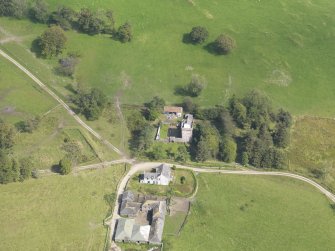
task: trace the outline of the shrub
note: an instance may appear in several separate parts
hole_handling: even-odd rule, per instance
[[[72,170],[72,164],[70,159],[65,157],[61,160],[60,159],[59,166],[59,170],[60,174],[65,175],[69,174]]]
[[[47,22],[49,19],[48,7],[46,3],[42,0],[35,0],[32,7],[30,8],[29,13],[31,19],[37,22],[43,23],[47,23]]]
[[[196,97],[200,95],[202,91],[205,87],[206,83],[206,79],[205,78],[200,76],[201,75],[193,74],[190,83],[186,86],[185,87],[185,93],[193,97]]]
[[[230,53],[236,46],[236,44],[235,40],[231,37],[227,35],[223,34],[222,34],[218,36],[218,37],[214,42],[214,48],[216,53],[221,55]]]
[[[73,54],[72,54],[67,57],[59,60],[59,64],[57,68],[56,69],[57,73],[62,75],[72,77],[75,71],[75,68],[79,61],[77,56]]]
[[[185,175],[184,177],[183,175],[180,179],[180,183],[183,184],[185,183],[186,179]]]
[[[121,25],[118,30],[117,32],[117,36],[118,38],[122,43],[129,42],[132,40],[132,28],[130,24],[128,23],[124,23],[126,24]]]
[[[197,26],[195,27],[193,27],[189,35],[189,37],[192,43],[196,44],[200,44],[204,42],[205,42],[208,37],[209,34],[206,28],[205,27]]]

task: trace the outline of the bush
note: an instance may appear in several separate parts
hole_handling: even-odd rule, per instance
[[[60,159],[59,166],[59,170],[60,174],[65,175],[69,174],[72,170],[72,164],[70,159],[65,157],[61,160]]]
[[[48,7],[46,3],[42,0],[35,0],[32,7],[30,8],[29,12],[30,18],[34,21],[41,23],[47,23],[49,19]]]
[[[186,93],[190,96],[195,97],[199,96],[204,88],[205,88],[206,83],[206,79],[205,78],[200,76],[201,75],[193,74],[192,77],[191,82],[184,88]]]
[[[28,7],[27,2],[26,0],[0,0],[0,16],[5,16],[14,17],[19,19],[24,18],[27,14]]]
[[[180,179],[180,183],[183,184],[185,183],[186,179],[185,175],[184,177],[183,175]]]
[[[77,56],[73,54],[72,54],[67,57],[59,60],[59,65],[56,69],[57,73],[62,75],[70,77],[73,76],[74,72],[75,72],[75,68],[79,61]]]
[[[63,29],[58,26],[52,26],[43,33],[39,40],[39,45],[43,56],[48,57],[56,56],[62,52],[65,46],[67,39],[63,30]]]
[[[218,37],[214,42],[214,48],[216,53],[221,55],[230,53],[236,46],[236,44],[235,40],[231,37],[227,35],[223,34],[222,34],[218,36]]]
[[[208,37],[209,34],[206,28],[205,27],[197,26],[195,27],[193,27],[189,35],[189,37],[192,43],[196,44],[200,44],[204,42],[205,42]]]
[[[118,30],[117,32],[117,36],[119,40],[123,43],[130,42],[132,39],[132,28],[130,24],[128,23],[124,23],[126,24],[121,25]]]
[[[62,29],[67,30],[71,29],[74,24],[76,17],[76,12],[70,8],[66,7],[59,7],[58,10],[52,13],[49,18],[49,22],[50,24],[54,24],[60,26]]]
[[[37,116],[37,117],[29,119],[25,121],[24,120],[20,126],[20,130],[23,132],[31,133],[38,128],[39,125],[41,120],[40,121],[40,117]]]

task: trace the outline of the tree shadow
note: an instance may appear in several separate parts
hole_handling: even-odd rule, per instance
[[[184,33],[182,37],[182,42],[186,44],[194,44],[193,41],[192,41],[189,33]]]
[[[174,90],[174,94],[178,96],[189,96],[188,92],[186,91],[184,86],[176,86]]]
[[[51,166],[51,171],[54,173],[60,173],[60,168],[59,164],[55,164]]]
[[[210,43],[209,43],[203,46],[203,49],[210,53],[211,54],[217,56],[221,55],[219,54],[218,54],[215,48],[215,44],[216,43],[212,42]]]
[[[75,94],[77,94],[77,92],[73,86],[72,84],[68,84],[65,86],[65,90],[66,89],[72,93]]]
[[[43,57],[41,49],[39,44],[40,42],[40,38],[36,38],[36,39],[32,41],[31,48],[30,47],[31,52],[35,54],[37,58],[41,58]]]

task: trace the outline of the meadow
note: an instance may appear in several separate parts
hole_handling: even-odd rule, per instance
[[[169,103],[179,103],[183,98],[175,94],[175,88],[187,84],[193,74],[200,74],[207,79],[207,87],[203,93],[195,102],[205,106],[225,103],[232,94],[240,95],[255,88],[262,90],[269,96],[277,107],[283,107],[295,114],[308,114],[330,116],[334,111],[334,85],[332,84],[335,74],[329,66],[335,63],[331,53],[334,49],[333,39],[335,34],[333,13],[335,9],[335,2],[328,0],[320,2],[283,0],[257,1],[233,0],[217,1],[212,0],[164,1],[146,0],[137,2],[133,1],[105,0],[60,1],[48,0],[51,10],[62,4],[78,9],[85,6],[95,10],[104,9],[113,9],[116,20],[116,26],[128,21],[133,25],[134,38],[131,43],[123,44],[104,35],[90,36],[71,31],[67,32],[69,40],[68,51],[80,51],[82,58],[75,77],[76,81],[88,86],[101,87],[112,99],[118,92],[122,92],[122,102],[130,104],[141,104],[155,95],[162,96]],[[227,33],[234,37],[238,46],[233,53],[227,56],[216,56],[208,52],[202,45],[196,46],[181,42],[183,35],[196,25],[202,25],[208,28],[210,35],[208,42],[212,41],[221,33]],[[33,23],[26,20],[18,21],[1,17],[0,26],[21,39],[20,46],[29,50],[33,41],[47,26]],[[28,62],[29,68],[35,68],[39,64],[45,64],[49,67],[56,65],[57,59],[49,60],[35,59],[30,52],[17,49],[15,42],[2,45],[8,50],[23,61]],[[69,81],[58,81],[53,87],[61,93],[69,93],[65,87]]]
[[[289,170],[291,171],[300,173],[306,176],[309,176],[333,191],[335,191],[335,172],[334,168],[335,152],[335,144],[334,140],[335,136],[335,120],[309,117],[304,117],[302,118],[298,118],[292,131],[291,140],[291,144],[289,150]]]
[[[119,180],[124,172],[124,165],[109,167],[111,168],[78,173],[63,177],[56,175],[34,180],[29,180],[22,183],[16,183],[0,186],[0,199],[2,203],[0,218],[0,250],[103,250],[105,244],[107,228],[103,226],[103,220],[109,215],[109,207],[104,199],[104,195],[113,193]]]
[[[304,183],[287,178],[225,175],[198,174],[199,188],[197,196],[191,207],[191,213],[179,237],[165,235],[164,249],[169,250],[289,250],[332,250],[335,244],[335,214],[327,199],[312,187]]]

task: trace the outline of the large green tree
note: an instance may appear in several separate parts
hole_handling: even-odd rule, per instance
[[[190,39],[192,43],[196,44],[200,44],[205,42],[209,35],[208,30],[204,27],[200,26],[196,26],[195,28],[194,26],[189,34]]]
[[[230,36],[225,34],[220,34],[214,42],[214,48],[216,53],[219,54],[227,54],[229,53],[236,47],[236,43],[234,39]]]
[[[226,137],[224,137],[222,141],[220,143],[220,150],[219,154],[221,159],[225,162],[226,162],[230,163],[235,161],[236,160],[237,150],[237,145],[233,139]]]
[[[39,45],[41,50],[41,54],[46,57],[49,57],[56,56],[62,52],[65,47],[65,46],[67,39],[64,32],[62,28],[58,26],[53,26],[49,28],[41,35],[41,36],[39,40]]]
[[[20,19],[25,17],[27,14],[28,7],[27,2],[26,0],[0,0],[0,16],[8,16],[18,18]]]

